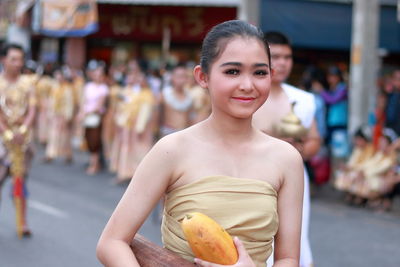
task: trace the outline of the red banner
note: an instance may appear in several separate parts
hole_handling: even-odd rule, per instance
[[[208,30],[213,26],[224,21],[236,18],[236,8],[218,7],[196,7],[162,6],[144,6],[122,5],[98,5],[99,15],[100,30],[90,37],[103,38],[134,39],[145,41],[161,41],[163,29],[166,27],[170,28],[172,42],[201,42]]]

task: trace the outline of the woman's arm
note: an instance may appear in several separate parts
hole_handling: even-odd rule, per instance
[[[304,172],[302,159],[299,153],[293,148],[288,146],[281,160],[283,173],[282,183],[278,193],[278,203],[279,229],[275,237],[274,267],[299,267],[300,244],[301,226],[304,180]]]
[[[330,104],[334,104],[347,98],[347,89],[340,89],[333,92],[322,91],[320,95],[321,95],[325,102],[325,103]]]
[[[172,177],[174,176],[173,171],[176,160],[176,146],[171,140],[170,136],[159,141],[146,156],[138,167],[127,189],[108,222],[101,236],[97,246],[97,255],[99,259],[105,266],[112,267],[119,267],[139,266],[139,265],[129,245],[138,230],[154,207],[166,190]]]

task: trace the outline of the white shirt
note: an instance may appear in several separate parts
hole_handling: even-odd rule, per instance
[[[294,113],[298,116],[302,123],[305,128],[310,128],[314,119],[316,110],[315,98],[312,94],[300,89],[285,83],[284,82],[281,86],[287,96],[288,96],[290,103],[296,102],[294,109]]]

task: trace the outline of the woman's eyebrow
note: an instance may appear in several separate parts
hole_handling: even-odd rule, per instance
[[[227,66],[232,65],[230,66],[235,66],[239,67],[243,65],[242,63],[238,62],[227,62],[223,63],[219,66],[222,67]],[[267,68],[270,66],[266,63],[256,63],[251,66],[256,67],[267,67]]]
[[[227,62],[223,63],[219,66],[222,67],[229,65],[238,66],[242,66],[242,63],[238,62]]]

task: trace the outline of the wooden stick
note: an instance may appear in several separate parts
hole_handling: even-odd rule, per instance
[[[175,266],[184,267],[192,267],[196,265],[182,258],[176,254],[149,241],[142,236],[137,233],[134,239],[131,244],[132,251],[134,252],[137,259],[141,267],[177,267]]]

